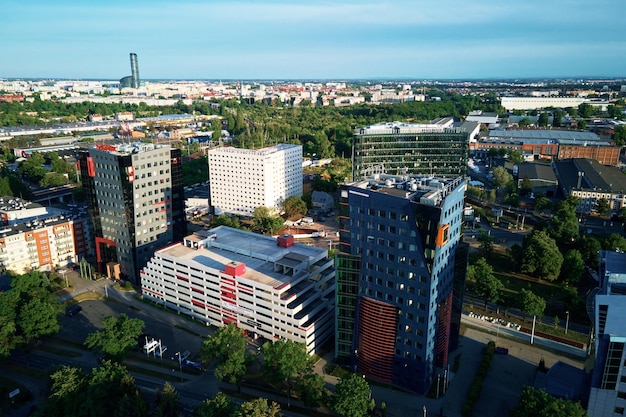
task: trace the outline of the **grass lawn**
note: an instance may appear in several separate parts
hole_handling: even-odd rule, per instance
[[[575,287],[569,287],[560,282],[552,282],[536,278],[532,276],[512,271],[512,262],[508,254],[496,251],[487,261],[493,267],[494,275],[504,284],[503,299],[503,307],[511,307],[520,308],[516,304],[516,300],[519,293],[524,288],[529,290],[546,301],[545,318],[552,320],[557,315],[561,321],[565,320],[565,311],[570,311],[570,319],[581,324],[589,325],[590,321],[586,313],[584,301],[579,295]],[[470,262],[479,257],[479,254],[471,254]]]

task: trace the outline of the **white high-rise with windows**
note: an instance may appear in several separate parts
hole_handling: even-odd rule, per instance
[[[257,207],[263,206],[280,211],[283,201],[287,198],[295,195],[302,196],[302,145],[280,144],[272,147],[254,150],[226,147],[215,148],[208,151],[208,157],[210,188],[210,203],[216,215],[228,213],[250,217]]]

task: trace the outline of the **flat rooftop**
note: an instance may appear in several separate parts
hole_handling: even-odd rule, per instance
[[[205,246],[197,249],[186,246],[182,243],[167,247],[156,252],[182,260],[195,262],[207,268],[224,271],[226,266],[234,261],[244,263],[247,268],[241,277],[276,288],[292,280],[293,276],[275,271],[275,264],[282,265],[295,266],[310,261],[313,265],[313,258],[319,259],[320,255],[327,254],[326,250],[297,243],[287,248],[279,247],[275,238],[224,226],[220,226],[210,230],[200,231],[184,239],[193,242],[206,242]],[[209,237],[215,235],[215,240]]]

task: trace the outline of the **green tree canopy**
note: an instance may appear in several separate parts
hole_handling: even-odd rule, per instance
[[[610,210],[610,205],[609,201],[605,198],[601,198],[597,200],[596,201],[595,205],[594,209],[595,209],[597,213],[604,216],[608,214]]]
[[[213,218],[211,223],[211,227],[217,227],[222,225],[238,229],[242,229],[242,225],[240,223],[238,218],[234,216],[226,215],[220,215]]]
[[[625,146],[626,144],[626,126],[622,125],[619,125],[614,127],[614,132],[612,136],[612,140],[614,141],[616,145],[621,146]]]
[[[508,414],[512,417],[587,417],[587,413],[582,407],[580,403],[565,399],[556,398],[548,394],[543,390],[540,390],[529,386],[522,388],[522,393],[519,402],[515,408]]]
[[[252,217],[253,229],[263,233],[274,233],[278,231],[283,228],[284,223],[284,219],[279,216],[275,215],[271,213],[269,208],[262,206],[255,208]]]
[[[519,303],[520,301],[520,306],[525,315],[530,316],[536,316],[540,318],[543,317],[546,305],[546,303],[544,299],[536,295],[531,291],[527,289],[523,288],[520,292]]]
[[[142,320],[135,318],[130,318],[125,314],[121,313],[119,317],[111,316],[104,318],[102,322],[103,328],[95,332],[90,333],[86,339],[85,344],[88,348],[93,349],[106,354],[113,358],[120,360],[124,358],[127,352],[138,345],[138,339],[142,332],[144,325]]]
[[[241,379],[246,373],[249,360],[246,354],[246,342],[244,333],[232,324],[218,328],[214,335],[207,337],[204,341],[201,348],[201,357],[203,361],[209,362],[216,361],[215,374],[219,381],[226,381],[230,383],[239,385]]]
[[[484,299],[486,309],[488,301],[497,302],[500,296],[500,293],[504,287],[502,283],[493,273],[493,268],[489,265],[485,259],[481,257],[473,264],[468,267],[467,277],[474,281],[473,290],[478,296]]]
[[[493,237],[489,234],[488,234],[481,230],[477,239],[480,244],[480,249],[484,257],[488,259],[492,256],[494,252],[493,241]]]
[[[553,215],[550,222],[549,234],[560,244],[567,245],[571,244],[577,240],[579,236],[579,222],[576,213],[576,209],[579,202],[579,198],[568,196],[567,198],[557,203],[553,211]]]
[[[14,277],[11,283],[12,290],[0,294],[0,356],[8,356],[9,352],[24,343],[28,343],[41,338],[58,332],[59,328],[58,315],[62,308],[52,293],[48,278],[43,272],[33,271],[29,273]]]
[[[235,410],[235,406],[227,395],[219,391],[212,399],[207,399],[193,408],[192,417],[231,417]]]
[[[524,237],[523,244],[523,257],[521,263],[521,271],[525,273],[529,273],[541,278],[551,280],[555,280],[559,275],[563,261],[563,257],[554,240],[543,231],[534,230]]]
[[[514,164],[518,164],[522,162],[523,160],[523,155],[521,151],[517,149],[513,149],[508,151],[508,156],[510,161]]]
[[[552,203],[550,199],[544,196],[540,196],[536,198],[535,203],[535,209],[540,212],[549,208],[552,207]]]
[[[64,366],[51,374],[51,393],[44,405],[43,415],[47,417],[104,417],[115,416],[148,417],[148,407],[135,384],[135,380],[123,366],[106,360],[100,367],[94,368],[88,375],[78,368]]]
[[[345,376],[340,379],[336,386],[332,401],[332,410],[344,417],[362,417],[367,416],[372,407],[371,400],[371,391],[369,385],[365,379],[359,375],[351,373]]]
[[[275,402],[268,402],[268,400],[264,398],[258,398],[242,403],[241,405],[234,415],[236,417],[279,417],[283,415],[280,411],[280,406]]]
[[[290,395],[293,384],[300,378],[313,372],[313,358],[307,353],[305,344],[282,339],[269,343],[263,344],[263,353],[264,361],[261,367],[261,371],[267,380],[274,385],[279,386],[286,384],[289,396]]]
[[[177,417],[180,415],[181,409],[179,402],[179,396],[176,390],[169,382],[165,382],[162,390],[157,390],[156,397],[154,415],[156,417]]]
[[[298,216],[302,216],[306,215],[307,211],[307,205],[300,196],[295,195],[291,196],[284,200],[283,205],[283,209],[287,218]]]
[[[542,112],[539,116],[537,123],[538,126],[543,127],[547,127],[549,122],[549,117],[548,113],[544,112]]]
[[[582,275],[584,271],[585,263],[582,255],[577,249],[571,249],[564,253],[563,262],[560,275],[561,279],[565,282],[575,284],[579,282]]]
[[[493,169],[493,176],[492,181],[493,185],[497,188],[501,188],[507,185],[513,181],[512,175],[502,166],[499,166]]]

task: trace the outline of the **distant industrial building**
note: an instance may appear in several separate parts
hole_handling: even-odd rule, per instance
[[[335,351],[338,360],[353,367],[355,371],[383,383],[392,384],[414,392],[425,393],[438,372],[444,378],[444,370],[449,365],[449,352],[457,347],[468,257],[468,246],[460,241],[466,185],[465,177],[439,178],[424,176],[395,176],[382,174],[341,187],[340,207],[340,248],[337,257],[337,289]]]
[[[581,97],[547,96],[549,97],[501,97],[501,104],[507,111],[518,110],[526,110],[550,108],[560,108],[564,109],[570,107],[576,108],[583,103],[587,103],[594,106],[599,107],[605,112],[608,105],[608,101],[591,100]]]
[[[478,134],[480,124],[475,122],[454,122],[452,118],[445,118],[426,124],[409,124],[397,122],[377,124],[358,129],[354,132],[352,161],[353,165],[353,179],[356,181],[378,173],[385,173],[393,175],[419,174],[455,178],[467,173],[469,141]]]
[[[263,337],[268,340],[284,339],[306,344],[308,353],[319,352],[322,345],[332,338],[334,326],[335,273],[333,259],[329,258],[326,250],[296,243],[292,235],[282,235],[276,238],[221,226],[210,230],[197,232],[184,238],[183,242],[157,250],[141,273],[141,282],[143,296],[170,309],[188,315],[209,325],[220,327],[232,323],[252,337]]]
[[[593,159],[576,158],[555,162],[554,166],[562,193],[566,196],[571,195],[580,199],[577,211],[583,213],[589,213],[595,210],[598,200],[606,199],[611,210],[616,213],[623,207],[626,207],[626,175],[616,167],[602,165]]]
[[[619,164],[620,147],[609,141],[602,139],[595,133],[579,131],[548,129],[525,129],[505,130],[498,129],[489,131],[489,135],[471,143],[470,151],[476,153],[485,153],[492,148],[502,148],[512,150],[519,150],[524,156],[526,160],[547,159],[588,158],[597,160],[600,164],[616,166]]]
[[[587,411],[590,417],[623,416],[626,409],[626,323],[624,319],[626,315],[626,254],[612,251],[601,251],[598,277],[600,289],[595,297],[594,310],[594,322],[595,364],[592,374],[590,394]]]
[[[115,279],[122,278],[137,281],[139,271],[157,249],[182,240],[186,231],[182,177],[181,151],[166,145],[157,145],[149,143],[136,142],[131,144],[97,145],[93,148],[79,151],[80,155],[79,162],[81,177],[94,227],[96,259],[100,271]]]
[[[141,83],[140,81],[138,64],[137,55],[134,53],[130,53],[131,75],[124,77],[120,80],[120,88],[139,88]]]
[[[230,147],[217,147],[208,151],[210,205],[216,215],[227,213],[244,216],[251,216],[256,208],[264,206],[279,212],[285,199],[289,197],[302,195],[302,145],[280,144],[262,149],[253,150]]]

